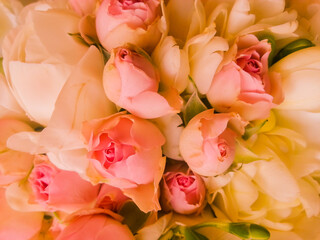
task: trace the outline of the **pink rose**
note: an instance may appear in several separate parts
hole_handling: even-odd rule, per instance
[[[137,116],[144,118],[155,118],[166,115],[166,114],[180,111],[182,101],[177,91],[171,88],[165,91],[158,93],[160,80],[158,72],[149,59],[143,55],[127,48],[117,48],[112,53],[111,58],[105,66],[103,78],[105,92],[109,99],[119,106],[127,110]]]
[[[127,43],[131,43],[147,50],[152,50],[160,39],[160,32],[158,29],[158,20],[160,17],[160,1],[156,0],[104,0],[98,10],[96,18],[96,30],[101,43],[109,52],[114,48],[125,45]]]
[[[20,152],[12,150],[7,148],[7,141],[10,136],[16,133],[27,131],[34,131],[31,127],[25,123],[21,121],[12,119],[0,119],[0,186],[7,185],[20,180],[25,177],[32,167],[33,163],[33,156],[27,153]]]
[[[103,214],[96,214],[94,215],[88,215],[77,217],[65,228],[57,238],[57,240],[87,240],[91,239],[98,240],[134,240],[133,234],[131,232],[128,227],[113,219]]]
[[[151,210],[157,208],[157,187],[160,180],[165,163],[165,158],[162,157],[162,152],[161,147],[164,143],[165,139],[158,128],[153,124],[147,120],[141,119],[135,116],[126,114],[122,112],[106,118],[93,120],[84,123],[82,133],[88,145],[88,156],[90,163],[87,173],[90,178],[93,182],[105,182],[112,186],[120,188],[126,196],[130,197],[142,209],[146,209]]]
[[[97,4],[97,0],[68,0],[69,4],[74,11],[79,15],[82,16],[93,13],[95,9]]]
[[[89,205],[96,199],[99,190],[99,186],[95,186],[81,178],[78,174],[74,172],[61,170],[57,168],[49,162],[46,156],[36,156],[35,164],[28,180],[31,186],[31,188],[34,194],[34,201],[46,206],[51,210],[73,211]]]
[[[214,114],[214,109],[209,109],[193,117],[181,134],[180,141],[180,151],[182,156],[189,166],[192,171],[203,176],[214,176],[222,173],[228,169],[234,160],[235,152],[235,140],[239,131],[241,135],[244,133],[244,127],[245,123],[240,121],[240,117],[233,113]]]
[[[163,181],[161,197],[161,202],[165,211],[175,210],[174,211],[181,214],[186,214],[199,213],[204,206],[205,200],[205,187],[201,177],[190,172],[186,174],[182,172],[168,172],[163,175]]]
[[[220,112],[237,112],[245,119],[249,121],[254,120],[267,118],[271,108],[275,106],[275,100],[273,95],[272,97],[272,85],[268,76],[268,58],[271,51],[271,47],[267,40],[260,41],[253,35],[247,35],[239,38],[238,41],[230,51],[237,51],[235,58],[233,61],[223,66],[221,70],[214,77],[207,95],[209,101],[214,108]]]

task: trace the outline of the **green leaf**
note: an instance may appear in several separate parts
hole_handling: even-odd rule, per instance
[[[298,39],[288,44],[278,52],[278,53],[274,58],[272,64],[273,64],[290,54],[299,50],[310,47],[315,46],[310,40],[306,39]]]
[[[206,222],[193,226],[191,230],[195,230],[200,228],[209,227],[214,227],[230,233],[244,239],[259,240],[266,240],[270,238],[270,232],[265,228],[259,225],[255,224],[242,222],[234,223],[212,222]]]
[[[261,41],[262,40],[267,39],[271,46],[271,51],[268,58],[268,65],[271,66],[273,61],[274,55],[275,57],[276,48],[276,44],[274,36],[270,34],[265,32],[262,32],[257,34],[257,38]]]
[[[83,44],[89,47],[91,45],[87,43],[81,35],[80,33],[68,33],[68,35],[69,35],[82,44]]]
[[[242,137],[244,140],[248,140],[251,136],[259,132],[259,130],[268,122],[268,118],[267,120],[265,120],[256,125],[253,125],[253,126],[250,124],[246,126],[245,131],[245,132]]]
[[[89,46],[93,45],[96,46],[101,53],[103,57],[104,63],[105,64],[107,63],[110,57],[110,53],[94,38],[88,35],[85,36],[94,44],[89,44],[81,35],[80,33],[68,33],[69,35],[73,37],[78,41],[83,44],[89,47]]]
[[[124,217],[123,223],[127,225],[133,233],[135,233],[143,226],[150,214],[151,213],[145,213],[141,211],[133,201],[127,201],[122,207],[119,212],[120,215]]]
[[[235,158],[234,163],[248,163],[259,160],[269,160],[260,157],[254,153],[244,146],[244,143],[241,143],[241,140],[236,140],[236,145]]]
[[[183,111],[183,118],[185,125],[195,116],[200,113],[206,110],[207,110],[207,108],[203,102],[202,102],[197,93],[198,92],[194,92],[191,96],[187,102]]]

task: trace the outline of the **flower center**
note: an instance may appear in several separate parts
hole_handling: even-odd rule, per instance
[[[177,177],[177,181],[178,185],[184,188],[186,188],[190,186],[195,180],[194,178],[188,176],[184,176],[180,175],[178,176]]]
[[[119,56],[121,60],[126,60],[126,56],[127,57],[129,53],[127,49],[121,49],[119,52]]]
[[[218,144],[218,148],[220,155],[220,157],[218,157],[218,160],[222,162],[224,161],[224,158],[226,158],[228,153],[228,145],[225,143],[223,142]]]

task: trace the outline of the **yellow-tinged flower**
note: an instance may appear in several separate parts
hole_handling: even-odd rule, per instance
[[[316,46],[303,49],[295,52],[285,57],[273,65],[270,70],[271,74],[274,72],[280,74],[284,96],[284,101],[276,109],[291,110],[297,110],[313,112],[320,112],[320,77],[319,79],[320,71],[320,46]]]

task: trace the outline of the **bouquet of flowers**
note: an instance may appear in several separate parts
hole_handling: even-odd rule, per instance
[[[243,239],[300,240],[320,240],[320,0],[28,0],[0,0],[0,58],[0,240],[103,240],[176,240],[180,239],[191,240]]]

